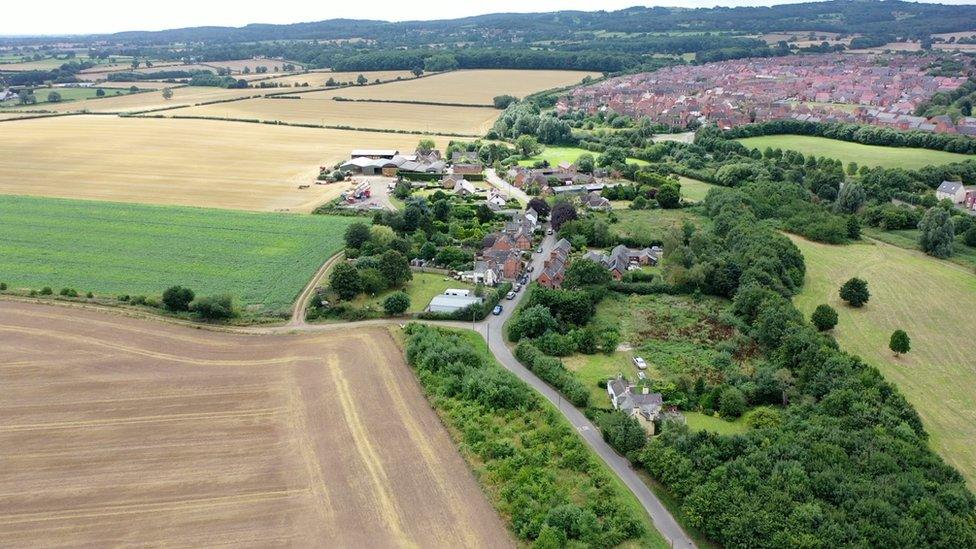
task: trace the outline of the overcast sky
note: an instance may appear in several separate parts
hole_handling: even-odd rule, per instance
[[[316,1],[312,0],[275,0],[268,2],[249,0],[169,0],[152,2],[144,0],[43,0],[39,2],[25,2],[6,0],[0,9],[0,35],[107,33],[128,30],[153,30],[210,25],[223,26],[241,26],[251,23],[289,23],[340,18],[399,20],[419,19],[418,14],[430,14],[423,19],[440,19],[499,12],[540,12],[562,10],[611,10],[637,5],[656,5],[690,7],[761,5],[765,6],[795,2],[800,0],[667,0],[655,1],[625,0],[494,0],[487,2],[444,0],[413,2],[401,0]],[[940,0],[944,4],[974,4],[976,0]]]

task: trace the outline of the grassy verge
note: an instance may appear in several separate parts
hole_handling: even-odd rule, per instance
[[[408,327],[406,349],[408,360],[415,369],[427,395],[492,503],[521,542],[543,541],[563,546],[568,540],[576,546],[668,547],[666,542],[654,528],[639,502],[594,454],[556,409],[495,361],[483,340],[475,332],[448,330],[414,324]]]
[[[0,204],[0,279],[13,289],[72,288],[83,294],[90,291],[101,297],[113,297],[120,294],[158,296],[170,285],[183,285],[202,295],[230,293],[250,315],[286,314],[294,300],[323,262],[341,248],[344,230],[355,218],[243,212],[228,210],[142,205],[12,196],[2,196]]]
[[[733,435],[742,433],[749,429],[741,417],[734,421],[730,421],[698,412],[683,412],[688,428],[694,431],[707,431],[716,433],[722,435]]]

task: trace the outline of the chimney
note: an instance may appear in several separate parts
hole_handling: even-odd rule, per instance
[[[645,386],[642,390],[642,394],[647,395],[649,394],[649,388]]]

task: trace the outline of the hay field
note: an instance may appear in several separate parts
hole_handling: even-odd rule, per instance
[[[976,487],[976,358],[971,351],[972,320],[976,305],[976,279],[971,270],[915,252],[875,241],[845,246],[831,246],[791,237],[805,256],[807,271],[804,289],[795,299],[798,308],[808,315],[822,302],[837,309],[840,321],[833,331],[842,348],[858,355],[881,370],[885,377],[896,384],[918,411],[930,436],[930,446],[962,473],[971,488]],[[862,309],[854,309],[844,304],[837,295],[840,285],[854,275],[868,281],[871,299]],[[894,329],[903,329],[910,335],[912,350],[897,359],[888,348],[889,337]]]
[[[168,111],[162,114],[180,116],[199,116],[338,126],[386,130],[400,130],[420,132],[439,132],[455,134],[478,135],[485,134],[502,111],[496,109],[479,107],[461,107],[363,102],[339,101],[314,93],[296,95],[301,99],[275,99],[261,98],[193,107]]]
[[[788,149],[800,152],[806,155],[817,155],[841,160],[844,164],[855,162],[859,165],[872,167],[877,166],[892,168],[917,169],[929,165],[938,165],[969,160],[976,158],[972,155],[917,148],[876,146],[812,136],[794,135],[766,135],[768,136],[750,137],[737,140],[747,147],[762,150],[768,147]]]
[[[291,336],[245,336],[203,331],[98,312],[0,301],[0,442],[0,546],[125,546],[460,547],[511,547],[515,545],[449,438],[388,333],[380,328]]]
[[[355,82],[360,73],[366,77],[371,83],[378,79],[382,82],[393,81],[399,78],[403,80],[415,78],[410,71],[375,71],[353,72],[327,72],[313,71],[307,73],[287,75],[264,80],[269,83],[277,83],[284,86],[300,86],[307,82],[311,88],[324,88],[330,77],[337,82]],[[251,79],[255,80],[268,75],[248,75]]]
[[[343,185],[313,185],[308,189],[298,189],[298,184],[311,184],[321,167],[346,159],[353,148],[398,148],[413,151],[418,141],[417,136],[197,120],[181,120],[78,115],[3,122],[0,141],[0,193],[100,200],[271,211],[279,210],[308,211],[344,191]],[[445,149],[448,139],[435,137],[438,148]]]
[[[262,66],[267,67],[270,75],[273,71],[275,66],[282,70],[283,65],[288,64],[296,65],[296,68],[301,68],[302,64],[300,63],[277,59],[260,58],[258,59],[251,59],[220,61],[209,61],[201,62],[202,65],[214,68],[224,68],[229,69],[233,74],[242,73],[246,67],[252,72],[256,71],[257,67]]]
[[[345,98],[420,101],[466,104],[491,105],[493,97],[505,94],[521,97],[548,89],[578,83],[586,76],[598,77],[600,73],[591,73],[578,71],[542,70],[464,70],[445,73],[423,78],[380,85],[310,93],[306,97],[315,98],[341,96]]]

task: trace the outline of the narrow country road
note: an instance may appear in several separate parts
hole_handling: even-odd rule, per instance
[[[695,544],[648,486],[638,475],[628,460],[619,454],[604,441],[600,432],[579,409],[564,400],[558,392],[530,371],[515,358],[505,339],[503,327],[527,292],[523,289],[513,301],[503,301],[503,313],[497,316],[491,315],[484,321],[477,323],[450,323],[455,326],[475,330],[485,338],[492,353],[500,364],[528,384],[558,408],[561,413],[573,426],[589,445],[635,495],[650,516],[655,526],[662,535],[674,548],[694,548]],[[543,253],[535,254],[532,263],[534,268],[530,278],[535,279],[542,270],[542,266],[556,242],[555,237],[548,235],[542,243]]]
[[[526,193],[513,186],[499,176],[494,169],[489,168],[485,171],[486,177],[486,181],[491,185],[503,193],[507,197],[516,199],[524,206],[529,202],[530,198]]]

